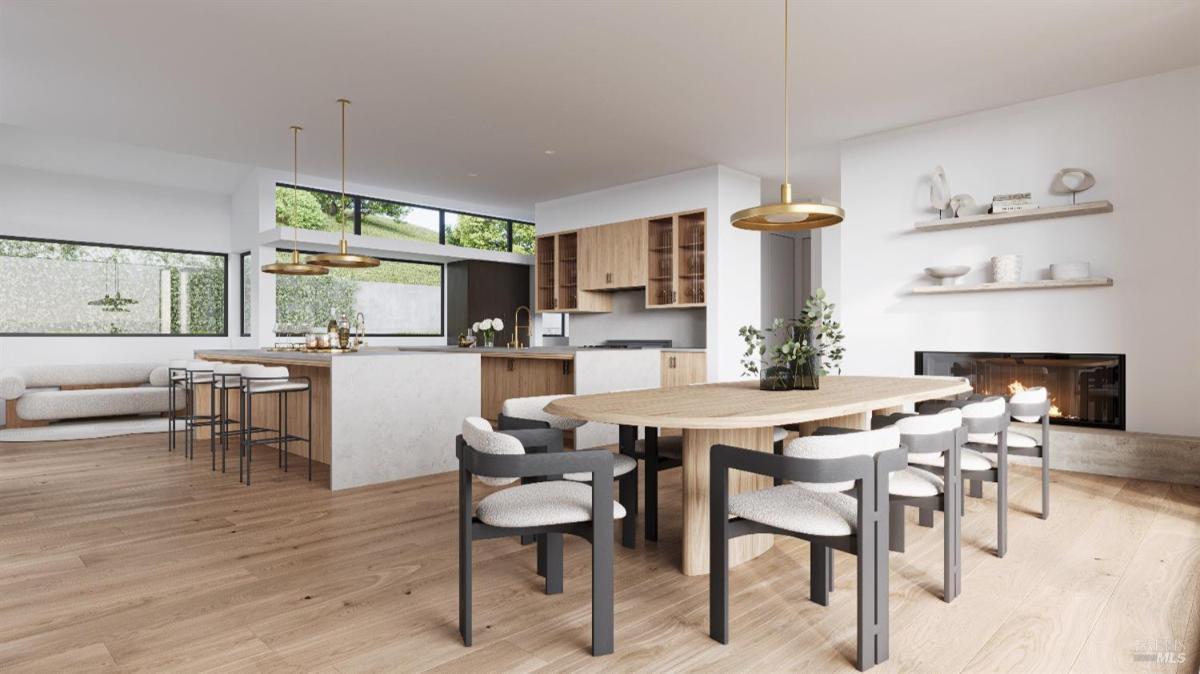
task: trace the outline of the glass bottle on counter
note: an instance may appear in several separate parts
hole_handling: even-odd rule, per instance
[[[350,325],[348,317],[344,312],[341,316],[337,327],[338,341],[340,348],[344,350],[349,348],[350,332]]]

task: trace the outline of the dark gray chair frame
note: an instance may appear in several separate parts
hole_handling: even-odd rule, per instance
[[[618,485],[618,500],[626,510],[626,517],[622,523],[622,546],[631,549],[636,549],[636,525],[638,510],[638,469],[636,465],[633,471],[614,478]],[[562,430],[552,428],[548,422],[504,415],[500,414],[498,418],[498,431],[516,435],[508,431],[531,430],[553,430],[559,435],[558,448],[562,449]],[[621,425],[619,429],[619,452],[637,458],[633,449],[633,444],[636,440],[636,427]],[[522,544],[528,544],[532,542],[528,537],[522,537]],[[537,478],[528,478],[522,482],[537,480]]]
[[[272,391],[250,392],[255,382],[280,382],[281,377],[251,377],[240,375],[241,386],[239,419],[244,421],[239,428],[239,478],[248,487],[251,483],[252,450],[255,445],[272,444],[278,448],[278,463],[284,472],[288,472],[288,445],[292,442],[304,442],[307,446],[307,480],[312,481],[312,391],[311,380],[308,376],[287,377],[288,383],[304,382],[305,388],[283,391]],[[264,395],[277,395],[279,429],[256,427],[249,422],[253,419],[253,397]],[[288,433],[288,407],[286,403],[286,395],[305,393],[308,405],[307,424],[307,436],[302,436]],[[269,433],[268,437],[254,438],[257,433]]]
[[[645,493],[644,522],[644,536],[647,541],[658,541],[658,472],[682,467],[682,441],[680,437],[680,457],[662,456],[659,452],[659,427],[646,427],[642,451],[636,451],[636,441],[631,455],[645,463],[644,489]],[[773,454],[783,455],[784,440],[773,442]],[[782,484],[782,480],[774,479],[775,486]]]
[[[969,495],[975,498],[982,498],[982,482],[989,482],[997,484],[997,534],[996,557],[1004,557],[1007,551],[1008,471],[1008,448],[1007,444],[1009,417],[1008,411],[1003,415],[991,418],[972,418],[964,417],[963,422],[968,434],[997,434],[997,442],[995,446],[980,443],[966,442],[962,447],[981,452],[996,452],[996,467],[985,470],[960,470],[961,478],[970,482]],[[949,401],[936,408],[954,407],[961,408],[974,403],[988,401],[999,397],[974,394],[965,399]],[[923,526],[932,526],[932,513],[922,511],[919,523]],[[960,511],[965,513],[965,497]],[[937,473],[936,467],[930,467]]]
[[[472,545],[475,540],[530,535],[538,537],[539,559],[546,559],[545,594],[557,594],[563,591],[563,534],[574,535],[589,541],[592,546],[592,655],[612,654],[614,647],[613,548],[612,536],[613,508],[611,489],[613,465],[612,453],[606,450],[550,451],[547,445],[531,453],[506,455],[483,453],[472,447],[459,435],[456,439],[456,453],[459,463],[459,631],[466,646],[472,645]],[[586,522],[536,527],[499,527],[486,524],[475,517],[472,490],[472,476],[504,478],[541,477],[555,479],[569,472],[588,472],[592,474],[592,520]]]
[[[1048,399],[1035,403],[1008,403],[1008,412],[1010,417],[1038,417],[1041,428],[1041,439],[1039,444],[1033,447],[1009,447],[1007,451],[1009,455],[1031,456],[1040,459],[1041,463],[1042,492],[1041,499],[1041,519],[1048,519],[1050,499],[1050,435],[1049,424],[1051,403]]]
[[[713,446],[710,455],[710,554],[710,636],[722,644],[729,642],[728,605],[728,540],[741,536],[764,533],[794,537],[810,541],[810,598],[816,603],[827,606],[832,579],[832,550],[837,549],[857,556],[857,667],[861,672],[889,658],[888,575],[889,519],[882,513],[888,501],[888,475],[907,466],[907,451],[903,448],[887,449],[872,456],[860,455],[837,459],[812,459],[783,456],[719,444]],[[837,537],[816,536],[773,527],[739,517],[729,519],[728,472],[739,470],[784,480],[823,483],[854,481],[853,493],[858,505],[855,534]]]
[[[906,448],[909,455],[938,453],[945,457],[943,468],[919,464],[912,466],[943,476],[944,491],[936,496],[919,497],[889,494],[890,551],[905,553],[905,506],[919,509],[921,525],[932,526],[934,510],[944,513],[943,530],[944,543],[943,566],[943,601],[950,603],[961,594],[961,528],[962,506],[961,448],[966,443],[967,427],[963,425],[957,428],[933,434],[901,434],[901,446]],[[876,429],[894,425],[899,419],[914,415],[903,413],[872,417],[872,428]],[[856,430],[821,427],[816,430],[815,435],[861,432]]]

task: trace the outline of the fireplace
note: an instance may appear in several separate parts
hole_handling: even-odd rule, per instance
[[[977,394],[1008,396],[1024,388],[1045,386],[1051,399],[1050,422],[1054,424],[1125,430],[1125,354],[1077,354],[919,351],[915,355],[915,374],[923,375],[960,376],[968,379]]]

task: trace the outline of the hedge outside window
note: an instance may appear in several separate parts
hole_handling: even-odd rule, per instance
[[[333,313],[338,317],[343,314],[352,319],[361,311],[364,315],[370,336],[443,336],[443,268],[441,264],[392,260],[383,259],[379,267],[358,269],[332,268],[327,276],[281,276],[276,277],[276,325],[324,328]],[[276,258],[282,262],[290,259],[290,251],[279,250]]]
[[[4,237],[0,237],[0,330],[0,334],[91,335],[226,335],[227,273],[228,256],[221,254]]]
[[[241,310],[242,314],[241,321],[241,328],[240,332],[241,336],[251,336],[250,328],[251,320],[251,282],[252,276],[251,257],[251,253],[249,251],[241,253]]]
[[[447,211],[445,215],[445,244],[455,245],[478,249],[501,251],[509,251],[508,236],[508,221]]]

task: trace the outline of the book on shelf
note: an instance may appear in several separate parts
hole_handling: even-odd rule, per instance
[[[999,194],[993,196],[992,202],[1002,201],[1031,200],[1032,196],[1031,192],[1025,192],[1021,193]]]
[[[1013,212],[1036,209],[1038,206],[1032,203],[994,203],[992,207],[992,213],[1002,213]]]

